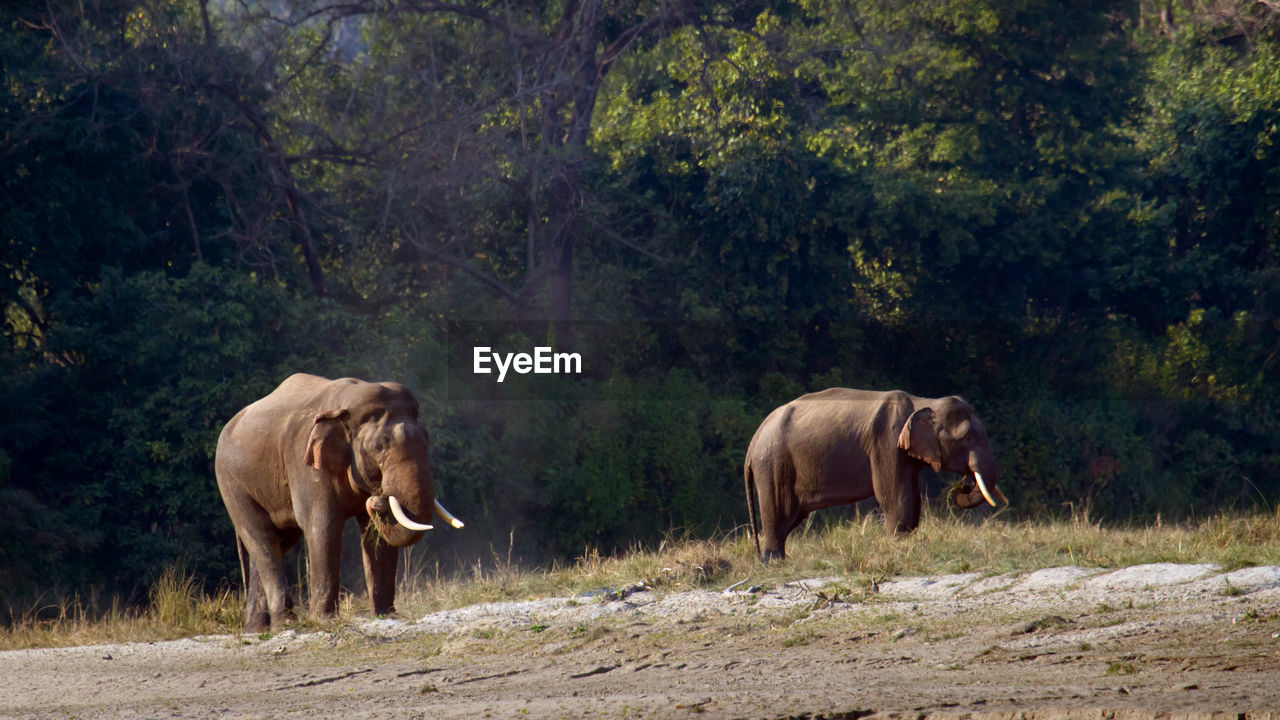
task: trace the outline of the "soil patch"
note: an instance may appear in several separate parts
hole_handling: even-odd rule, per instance
[[[1247,568],[1226,573],[1213,566],[1157,564],[1108,571],[1075,567],[990,577],[974,574],[897,578],[866,589],[837,576],[764,587],[739,582],[730,588],[669,592],[638,585],[572,597],[486,604],[428,615],[413,621],[364,619],[334,633],[283,632],[272,636],[214,636],[155,643],[0,652],[0,717],[41,718],[507,718],[511,717],[940,718],[1280,718],[1280,567]]]

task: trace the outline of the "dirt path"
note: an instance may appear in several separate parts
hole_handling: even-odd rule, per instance
[[[881,584],[878,592],[850,588],[838,578],[813,579],[775,587],[669,593],[635,587],[610,595],[485,605],[430,615],[415,623],[366,620],[336,633],[206,637],[163,643],[0,652],[0,717],[43,718],[558,718],[607,717],[844,718],[883,717],[1051,718],[1280,717],[1280,567],[1248,568],[1226,574],[1202,565],[1150,565],[1107,572],[1069,567],[985,579],[975,574],[899,579]]]

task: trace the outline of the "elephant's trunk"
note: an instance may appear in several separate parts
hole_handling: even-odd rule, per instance
[[[380,459],[381,484],[365,502],[375,528],[384,541],[395,547],[409,546],[421,539],[422,533],[433,528],[429,523],[434,512],[458,529],[464,524],[445,510],[434,497],[434,485],[430,466],[426,434],[416,423],[404,422],[392,427],[393,449]]]
[[[372,496],[366,500],[366,509],[378,524],[379,530],[387,539],[390,544],[397,546],[414,543],[420,537],[416,534],[433,529],[433,526],[417,520],[408,513],[395,495]],[[454,516],[437,500],[433,500],[433,511],[453,527],[461,530],[466,524]],[[385,517],[388,511],[395,521],[395,526],[385,522]],[[418,514],[418,517],[429,518],[430,512]],[[410,537],[403,531],[409,531],[415,535]]]
[[[392,458],[383,464],[379,494],[370,496],[366,501],[366,507],[377,531],[384,541],[395,547],[402,547],[414,544],[420,539],[425,531],[431,529],[430,521],[433,509],[434,495],[433,481],[425,451]]]
[[[1008,501],[996,484],[998,474],[993,455],[987,450],[974,450],[969,457],[969,469],[975,479],[975,485],[970,490],[952,495],[952,501],[961,508],[973,508],[985,502],[996,508],[1001,504],[1007,505]]]
[[[386,542],[394,547],[402,547],[414,544],[421,538],[426,530],[432,529],[431,525],[421,522],[415,518],[430,517],[429,513],[409,511],[395,494],[370,496],[366,501],[365,507],[379,536]]]
[[[433,528],[428,522],[433,511],[455,528],[462,528],[465,524],[455,517],[435,499],[426,500],[418,493],[404,492],[401,497],[389,491],[384,495],[370,496],[366,501],[366,509],[372,519],[379,534],[392,546],[400,547],[413,544],[422,537],[422,533]]]

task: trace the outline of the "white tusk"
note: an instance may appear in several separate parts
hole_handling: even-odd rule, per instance
[[[435,512],[442,518],[451,524],[455,528],[459,529],[464,527],[464,523],[455,517],[450,513],[440,504],[438,500],[434,500]]]
[[[997,503],[993,498],[982,478],[981,474],[975,471],[974,475],[979,489],[986,500],[993,507],[997,507]]]
[[[401,525],[410,530],[419,531],[431,530],[432,526],[415,522],[410,519],[404,511],[398,500],[393,496],[388,496],[388,499],[392,513],[395,518]]]

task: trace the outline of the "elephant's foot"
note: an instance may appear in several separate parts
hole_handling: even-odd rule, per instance
[[[271,618],[270,627],[272,631],[276,631],[281,630],[296,622],[296,617],[292,608],[288,608],[277,614],[273,614]]]
[[[270,620],[268,614],[264,612],[248,619],[245,624],[244,632],[250,634],[261,633],[269,631],[270,627]]]
[[[335,597],[334,599],[321,599],[311,602],[309,608],[310,615],[315,619],[326,620],[336,617],[338,613],[338,603]]]
[[[772,560],[785,560],[785,551],[771,548],[766,548],[762,551],[761,558],[762,565],[768,566]]]

